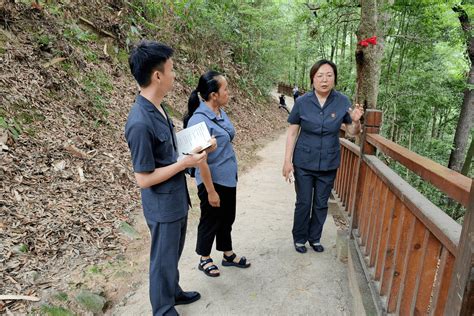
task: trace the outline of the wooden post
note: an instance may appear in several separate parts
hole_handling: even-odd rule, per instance
[[[454,265],[454,270],[451,279],[445,311],[445,314],[456,315],[473,315],[474,311],[474,181],[470,192],[469,204],[466,210],[459,245],[457,249],[456,257]]]
[[[350,237],[353,238],[352,230],[357,228],[359,209],[360,208],[359,199],[362,195],[365,183],[365,177],[367,165],[363,161],[364,155],[374,155],[376,151],[375,147],[366,142],[366,133],[379,133],[382,122],[382,111],[373,109],[367,109],[364,119],[364,123],[360,146],[360,155],[355,174],[356,184],[354,197],[350,206],[349,205],[352,214],[350,226],[351,232]]]

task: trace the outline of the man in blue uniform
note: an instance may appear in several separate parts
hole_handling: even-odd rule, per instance
[[[320,252],[325,250],[320,242],[323,226],[327,216],[329,198],[340,162],[339,129],[343,123],[348,125],[348,131],[354,135],[360,132],[360,125],[359,120],[363,113],[363,108],[357,104],[353,112],[350,108],[351,104],[348,97],[333,89],[337,82],[337,69],[335,64],[326,60],[321,60],[314,65],[310,72],[310,78],[313,90],[298,98],[288,118],[290,125],[288,129],[283,176],[288,180],[294,175],[297,198],[295,206],[294,223],[292,232],[295,250],[301,253],[306,253],[305,243],[308,242],[315,251]]]
[[[189,155],[178,161],[173,123],[161,104],[163,98],[172,88],[175,77],[172,58],[173,50],[164,44],[148,41],[142,41],[132,51],[129,58],[130,69],[141,90],[134,103],[129,114],[125,129],[125,135],[131,154],[135,178],[141,190],[143,210],[151,235],[150,268],[149,277],[150,299],[154,315],[178,315],[174,305],[188,304],[199,299],[201,295],[197,292],[184,292],[179,285],[178,262],[182,252],[185,239],[189,198],[184,171],[187,168],[196,166],[206,158],[206,152]]]

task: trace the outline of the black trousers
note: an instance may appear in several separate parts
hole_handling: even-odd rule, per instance
[[[297,199],[295,205],[294,222],[292,231],[294,243],[304,244],[308,241],[312,244],[320,242],[321,235],[328,211],[328,202],[334,182],[336,176],[337,170],[323,171],[313,171],[300,168],[294,166],[295,186]]]
[[[187,222],[187,216],[186,216],[174,222],[157,222],[146,219],[151,235],[150,267],[149,272],[149,291],[150,299],[154,316],[171,316],[178,315],[174,306],[176,297],[182,294],[182,290],[179,284],[179,279],[178,262],[182,253],[185,241]]]
[[[197,254],[201,256],[209,256],[211,252],[214,239],[216,239],[216,249],[219,251],[232,251],[232,240],[231,235],[232,225],[234,222],[236,214],[236,187],[227,187],[214,183],[214,187],[220,198],[220,207],[213,207],[209,204],[207,191],[204,184],[198,185],[198,194],[200,201],[201,216],[199,220],[196,250]]]

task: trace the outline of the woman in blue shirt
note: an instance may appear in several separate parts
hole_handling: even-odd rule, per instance
[[[348,132],[353,135],[360,133],[360,119],[363,114],[363,109],[357,104],[351,111],[351,103],[348,97],[333,89],[337,83],[337,68],[335,64],[327,60],[320,60],[312,66],[310,73],[310,79],[313,90],[298,98],[288,118],[289,126],[287,136],[283,176],[288,180],[294,177],[295,183],[296,197],[294,220],[292,232],[295,250],[300,253],[306,253],[306,241],[317,253],[325,250],[320,242],[323,226],[327,216],[329,198],[340,162],[339,130],[342,124],[346,124]]]
[[[198,268],[208,276],[215,277],[220,275],[219,268],[214,264],[210,255],[214,239],[216,239],[216,249],[223,252],[222,265],[248,268],[250,264],[245,257],[237,257],[233,251],[232,244],[231,232],[236,213],[237,159],[231,142],[235,135],[235,129],[222,107],[228,103],[227,81],[223,75],[214,71],[209,71],[200,77],[197,88],[192,92],[188,102],[188,111],[184,119],[184,127],[192,126],[204,121],[209,131],[217,139],[217,149],[208,155],[207,159],[199,165],[195,175],[200,201],[201,215],[199,223],[196,250],[197,254],[201,256]]]

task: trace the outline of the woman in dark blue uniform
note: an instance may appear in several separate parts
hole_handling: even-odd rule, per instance
[[[288,118],[289,125],[287,137],[283,175],[289,181],[294,175],[296,195],[294,222],[292,232],[296,252],[306,253],[306,241],[316,252],[321,252],[325,249],[320,242],[323,226],[327,216],[329,198],[340,162],[339,130],[342,124],[346,124],[348,132],[353,135],[360,133],[360,119],[363,114],[363,108],[357,104],[352,111],[349,98],[334,89],[337,82],[337,68],[335,64],[327,60],[320,60],[312,66],[310,73],[310,80],[314,90],[298,98]]]

